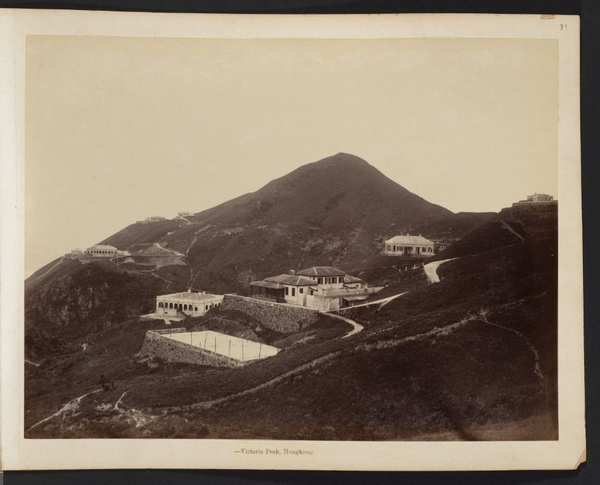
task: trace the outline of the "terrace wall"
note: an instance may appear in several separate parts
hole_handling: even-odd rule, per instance
[[[141,357],[146,356],[150,356],[159,358],[167,362],[174,362],[203,365],[226,367],[237,367],[245,365],[245,362],[240,361],[197,347],[175,340],[170,339],[160,333],[168,333],[165,331],[159,333],[150,329],[146,334],[143,345],[138,355]],[[177,333],[186,329],[174,329],[168,331],[171,333]]]
[[[235,295],[225,295],[223,301],[221,309],[226,310],[235,310],[246,314],[257,320],[263,325],[278,332],[285,333],[291,333],[299,331],[315,323],[319,315],[318,311],[302,307],[286,304],[277,303]]]

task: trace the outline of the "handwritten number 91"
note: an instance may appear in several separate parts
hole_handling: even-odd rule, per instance
[[[567,30],[567,25],[569,24],[560,24],[560,30]]]

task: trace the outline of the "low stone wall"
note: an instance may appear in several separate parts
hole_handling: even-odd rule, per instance
[[[275,303],[257,299],[235,295],[225,295],[223,301],[222,310],[235,310],[246,314],[256,319],[264,326],[281,333],[291,333],[299,331],[316,322],[319,315],[318,311],[302,307],[286,304]]]
[[[150,331],[159,334],[166,334],[179,333],[183,333],[187,331],[185,327],[181,327],[179,328],[159,329],[155,329]]]
[[[174,332],[170,330],[159,333],[155,330],[151,330],[146,333],[145,339],[142,348],[138,354],[140,357],[147,356],[157,357],[167,362],[173,362],[224,367],[237,367],[245,365],[245,362],[240,361],[181,342],[170,339],[163,334],[168,332],[171,333],[178,333],[186,329],[174,329]]]

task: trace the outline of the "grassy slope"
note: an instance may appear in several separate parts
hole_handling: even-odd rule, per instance
[[[542,218],[531,212],[504,211],[497,219],[482,218],[480,225],[435,259],[459,258],[440,266],[441,284],[429,285],[420,270],[398,271],[399,260],[376,256],[374,244],[361,252],[343,246],[345,240],[365,238],[365,234],[334,232],[325,236],[306,227],[291,232],[289,227],[231,229],[208,228],[188,255],[199,275],[197,285],[212,284],[215,291],[244,288],[249,279],[272,273],[272,266],[327,264],[350,256],[353,274],[388,285],[381,296],[410,291],[380,309],[357,310],[355,314],[366,330],[346,340],[341,340],[342,326],[319,322],[312,334],[278,336],[242,326],[244,319],[230,316],[222,326],[233,332],[253,332],[257,338],[290,347],[276,356],[240,369],[217,369],[172,364],[140,362],[132,357],[140,348],[149,323],[114,324],[142,307],[116,314],[117,309],[149,299],[168,288],[157,278],[133,279],[130,288],[107,266],[102,274],[83,275],[76,287],[79,300],[90,285],[103,291],[93,291],[91,319],[81,314],[78,320],[86,326],[71,325],[67,342],[52,342],[52,332],[34,336],[27,346],[49,355],[42,367],[27,366],[26,422],[29,426],[56,411],[68,401],[98,388],[99,375],[108,371],[116,389],[88,396],[63,428],[59,419],[37,428],[28,436],[226,437],[263,437],[314,439],[408,439],[425,434],[448,433],[455,439],[478,439],[486,436],[480,429],[491,426],[510,426],[518,420],[549,416],[544,427],[534,426],[508,438],[551,439],[556,431],[556,219],[550,213]],[[162,228],[135,227],[137,244],[146,244],[172,230],[167,220]],[[61,301],[72,294],[71,287],[54,297],[55,311],[72,304],[81,309],[83,301]],[[37,323],[52,319],[42,304],[33,306]],[[162,275],[182,279],[188,276],[178,267],[164,267]],[[124,394],[127,413],[106,410]],[[78,339],[91,330],[90,347],[83,352]],[[468,323],[445,333],[437,330],[467,319]],[[219,398],[227,400],[205,409],[197,404]],[[79,272],[62,274],[57,280],[76,277]],[[173,243],[182,246],[184,239],[170,235]],[[536,374],[534,346],[541,375]],[[42,286],[33,291],[55,291]],[[105,325],[107,311],[114,314]],[[185,226],[186,238],[193,232]]]
[[[509,426],[520,419],[543,419],[543,425],[514,431],[511,439],[552,439],[556,434],[555,409],[556,369],[554,365],[556,352],[555,263],[552,240],[501,246],[476,255],[466,256],[440,266],[441,283],[432,285],[419,280],[406,295],[379,309],[359,315],[367,329],[348,340],[329,340],[289,348],[277,356],[240,369],[204,369],[160,364],[159,369],[125,378],[115,390],[90,396],[83,410],[82,428],[69,428],[64,436],[86,436],[107,433],[117,436],[133,436],[142,432],[155,437],[261,437],[307,439],[409,439],[429,433],[445,433],[449,439],[489,439],[488,427],[495,425]],[[149,421],[137,431],[110,413],[92,424],[85,419],[99,419],[97,406],[115,402],[127,390],[126,405],[143,412]],[[273,384],[203,410],[194,405],[253,388],[276,378]],[[462,321],[471,316],[471,320],[454,330],[440,333],[437,329]],[[43,436],[59,432],[56,423],[32,434]],[[73,398],[94,387],[90,381],[87,386],[69,390]],[[537,349],[542,378],[535,372],[535,356],[528,343]],[[39,411],[27,422],[32,423],[43,414]],[[48,410],[40,398],[39,407]]]
[[[109,327],[130,318],[153,310],[155,295],[165,292],[167,284],[161,280],[147,275],[132,275],[121,272],[108,261],[101,261],[83,265],[79,264],[75,269],[57,278],[50,284],[40,284],[26,292],[26,355],[34,360],[47,357],[52,358],[55,351],[76,339]]]

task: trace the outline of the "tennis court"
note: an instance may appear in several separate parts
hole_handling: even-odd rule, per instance
[[[275,355],[279,352],[278,348],[257,342],[212,331],[199,331],[197,332],[183,332],[164,334],[162,335],[166,337],[175,340],[238,360],[243,361],[255,360]]]

